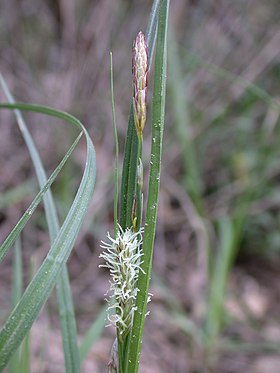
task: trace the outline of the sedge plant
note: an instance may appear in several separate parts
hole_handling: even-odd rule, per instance
[[[0,372],[6,367],[14,373],[28,372],[31,363],[29,359],[29,331],[56,284],[66,371],[76,373],[81,371],[81,364],[103,327],[103,310],[79,346],[77,342],[75,314],[67,268],[67,262],[82,224],[94,190],[96,167],[95,150],[87,131],[80,121],[70,114],[45,106],[15,102],[2,75],[0,84],[8,102],[0,103],[0,109],[13,111],[35,167],[40,189],[32,202],[0,247],[0,261],[4,260],[9,250],[16,244],[16,253],[14,271],[14,283],[15,295],[12,302],[12,308],[0,332]],[[151,271],[157,212],[164,119],[167,43],[166,42],[169,0],[154,0],[146,34],[139,33],[133,46],[133,101],[129,118],[122,173],[121,187],[118,206],[118,170],[116,166],[115,214],[115,228],[113,238],[108,234],[108,240],[103,244],[106,251],[102,255],[111,271],[116,271],[113,285],[115,315],[109,317],[117,326],[116,339],[112,349],[112,364],[108,366],[111,371],[126,372],[138,372],[140,348],[143,333]],[[77,128],[80,133],[51,175],[47,177],[40,157],[24,119],[22,113],[27,111],[60,119]],[[42,200],[44,204],[51,245],[48,253],[26,288],[22,291],[20,249],[20,234]],[[67,215],[61,226],[58,221],[55,203],[50,190],[51,186],[63,168],[82,136],[84,136],[87,144],[87,153],[84,171],[78,190]],[[143,207],[142,187],[144,175],[142,157],[143,134],[146,121],[147,87],[147,75],[151,64],[153,48],[157,39],[152,110],[152,141],[151,145],[149,185],[144,223],[142,223]],[[116,127],[114,123],[116,146],[117,142]],[[118,152],[117,148],[116,165],[118,161]]]
[[[167,40],[167,25],[169,5],[169,0],[154,1],[146,36],[140,31],[133,42],[132,59],[132,78],[133,94],[126,139],[123,164],[119,207],[117,202],[118,196],[117,185],[115,190],[115,228],[113,237],[108,233],[107,240],[100,245],[105,251],[99,256],[106,262],[100,265],[108,268],[111,274],[110,301],[109,309],[114,309],[114,314],[109,317],[109,322],[116,327],[116,339],[112,347],[111,357],[108,366],[108,372],[131,373],[138,372],[139,361],[147,304],[150,299],[149,286],[152,268],[152,261],[156,224],[160,175],[164,121],[166,74]],[[148,72],[151,65],[152,53],[156,39],[155,67],[152,107],[152,130],[149,183],[147,201],[144,197],[142,189],[144,176],[142,154],[144,129],[146,124],[147,112]],[[118,182],[118,171],[116,167],[115,180],[116,186]],[[146,211],[145,218],[143,211],[144,200],[146,200]],[[116,129],[113,110],[113,118],[114,130]],[[118,145],[115,131],[116,150]]]

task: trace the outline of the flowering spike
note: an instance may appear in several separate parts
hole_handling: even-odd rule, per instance
[[[135,302],[138,290],[137,285],[139,270],[141,270],[141,258],[143,254],[141,249],[142,239],[142,228],[137,232],[133,232],[132,228],[128,228],[124,231],[119,225],[119,228],[115,239],[111,237],[109,232],[107,236],[110,242],[106,243],[102,241],[101,247],[106,250],[98,257],[105,259],[105,264],[100,265],[99,267],[105,267],[109,269],[112,280],[110,283],[110,297],[114,302],[107,308],[117,310],[114,316],[108,316],[109,323],[117,326],[120,338],[125,338],[132,326],[135,307]]]
[[[132,73],[133,77],[133,97],[134,117],[135,121],[136,129],[138,136],[142,136],[142,135],[146,120],[146,113],[147,91],[147,84],[148,62],[147,44],[146,43],[145,35],[140,31],[137,36],[133,43]]]

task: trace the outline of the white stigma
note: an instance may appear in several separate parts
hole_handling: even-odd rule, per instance
[[[128,333],[132,326],[135,308],[135,302],[138,290],[137,285],[139,271],[143,271],[141,268],[141,258],[143,254],[141,246],[142,242],[142,228],[137,232],[133,232],[132,228],[128,228],[124,231],[119,225],[116,238],[112,238],[108,232],[107,236],[109,240],[108,243],[101,241],[102,243],[101,247],[105,249],[99,257],[105,259],[105,264],[100,265],[99,267],[105,267],[109,269],[112,280],[110,283],[110,297],[112,303],[107,310],[115,309],[115,315],[108,317],[110,324],[117,326],[120,335],[124,336]]]

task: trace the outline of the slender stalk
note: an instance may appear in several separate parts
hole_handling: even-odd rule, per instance
[[[142,223],[143,197],[142,188],[143,190],[143,169],[142,154],[143,140],[142,136],[139,136],[138,139],[139,146],[138,153],[138,158],[137,175],[136,196],[136,227],[135,231],[139,231],[141,227]]]
[[[164,124],[165,102],[167,43],[167,23],[169,7],[169,0],[162,0],[159,7],[158,30],[156,52],[153,104],[152,111],[152,132],[151,155],[149,186],[145,230],[144,234],[143,249],[144,254],[142,266],[143,272],[139,273],[138,287],[139,291],[137,296],[136,305],[137,309],[134,314],[134,320],[128,348],[128,365],[125,372],[134,373],[138,373],[139,357],[144,326],[150,279],[152,267],[152,259],[155,233],[159,187],[162,149],[162,140]]]
[[[113,59],[112,52],[110,52],[110,71],[111,93],[111,98],[112,116],[112,120],[114,136],[115,144],[115,175],[114,180],[115,184],[114,199],[114,228],[115,238],[116,238],[118,227],[117,222],[118,224],[118,181],[119,169],[118,165],[119,161],[119,150],[118,137],[116,123],[115,113],[114,94],[113,70]]]

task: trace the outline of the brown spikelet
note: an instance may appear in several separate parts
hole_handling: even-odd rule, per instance
[[[142,135],[146,120],[146,112],[147,90],[148,59],[147,46],[146,42],[145,35],[140,31],[134,41],[133,46],[132,70],[133,80],[133,96],[134,116],[137,134],[142,137]]]

